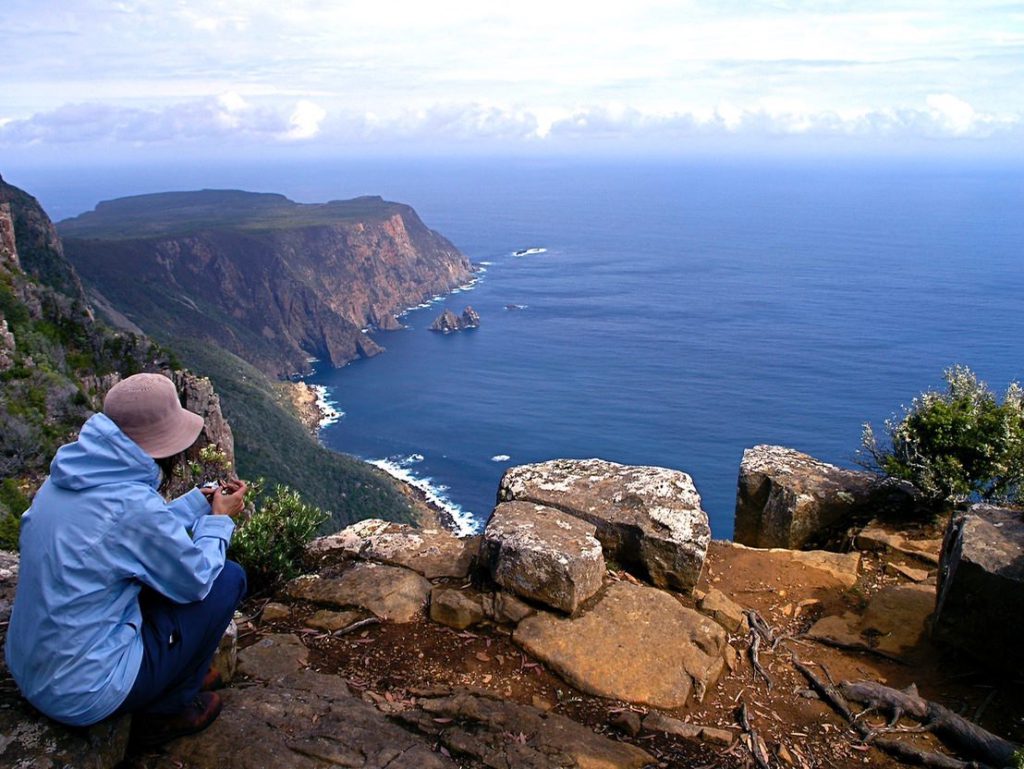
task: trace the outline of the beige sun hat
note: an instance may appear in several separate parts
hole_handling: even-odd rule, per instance
[[[114,385],[105,397],[103,411],[121,430],[150,456],[156,459],[168,457],[185,450],[196,441],[204,425],[203,417],[182,408],[175,386],[169,378],[159,374],[144,373],[131,376]]]

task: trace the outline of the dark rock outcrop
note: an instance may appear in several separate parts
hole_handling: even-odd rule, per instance
[[[498,500],[531,502],[555,508],[595,525],[597,538],[601,543],[608,558],[639,571],[655,585],[685,592],[691,591],[700,576],[710,537],[707,513],[702,510],[700,498],[688,474],[665,468],[627,466],[596,459],[583,460],[558,460],[511,468],[502,476]]]
[[[96,210],[60,224],[69,256],[89,283],[100,288],[110,303],[144,329],[160,338],[196,338],[220,345],[274,375],[309,370],[310,355],[334,366],[379,353],[382,349],[360,330],[369,326],[390,327],[395,313],[466,282],[473,271],[467,259],[445,238],[425,226],[411,207],[371,197],[304,206],[277,195],[208,190],[200,192],[148,195],[100,203]]]
[[[447,334],[459,331],[478,328],[480,324],[480,316],[471,306],[467,306],[460,317],[448,308],[439,316],[435,320],[430,327],[431,331]]]
[[[734,536],[736,542],[755,547],[799,549],[829,535],[830,531],[893,509],[908,509],[914,505],[913,492],[907,487],[882,480],[870,473],[843,469],[817,460],[808,455],[782,446],[759,445],[744,451],[739,473]]]
[[[946,531],[940,562],[938,593],[932,634],[936,640],[958,647],[987,664],[1012,667],[1018,671],[1024,671],[1024,662],[1019,654],[1006,654],[1009,649],[1019,649],[1024,632],[1024,510],[980,504],[954,514]]]

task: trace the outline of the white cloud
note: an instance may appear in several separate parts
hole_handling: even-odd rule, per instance
[[[326,111],[318,105],[308,100],[301,100],[296,105],[289,119],[289,128],[283,137],[290,140],[303,140],[315,137],[320,131],[321,124],[327,115]]]
[[[935,120],[946,127],[949,132],[955,135],[967,135],[971,132],[978,120],[978,116],[972,106],[966,102],[950,94],[928,95],[927,104],[930,109]]]

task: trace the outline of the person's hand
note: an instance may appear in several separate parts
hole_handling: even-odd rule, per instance
[[[233,518],[242,512],[244,505],[244,497],[248,487],[244,480],[225,481],[220,488],[215,490],[210,498],[211,506],[212,515],[226,515]]]

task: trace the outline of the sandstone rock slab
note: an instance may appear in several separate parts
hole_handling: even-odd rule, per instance
[[[359,620],[364,615],[359,611],[342,611],[320,610],[307,618],[304,623],[307,627],[333,633],[346,627]]]
[[[860,550],[874,552],[894,551],[913,557],[931,565],[938,565],[942,543],[941,539],[911,539],[901,533],[887,530],[877,523],[872,523],[865,527],[856,535],[854,543],[856,548]]]
[[[729,747],[735,739],[735,734],[730,730],[696,724],[669,717],[657,712],[652,711],[642,721],[643,728],[649,731],[658,731],[692,741],[697,741]]]
[[[850,648],[876,651],[893,658],[907,658],[919,647],[924,638],[928,619],[935,605],[935,589],[927,585],[898,585],[882,589],[870,599],[867,607],[862,616],[852,612],[825,617],[817,621],[807,632],[808,637]]]
[[[282,603],[271,601],[265,605],[260,615],[261,622],[274,622],[286,619],[290,617],[291,611],[290,607]]]
[[[756,547],[797,549],[856,518],[884,510],[902,509],[912,505],[914,500],[908,487],[882,481],[870,473],[843,469],[789,448],[771,445],[758,445],[744,451],[739,473],[734,537],[737,542]]]
[[[701,612],[717,622],[730,633],[744,632],[748,625],[747,620],[742,607],[737,604],[716,588],[712,588],[698,601],[698,607]]]
[[[286,585],[285,592],[291,597],[339,608],[359,607],[368,610],[381,619],[399,623],[414,621],[422,616],[429,597],[431,586],[430,582],[418,574],[406,568],[368,563],[360,563],[337,578],[318,577],[299,577]]]
[[[483,605],[478,595],[470,595],[458,589],[436,586],[432,589],[430,604],[430,615],[432,620],[450,627],[461,630],[478,623],[485,618]]]
[[[526,617],[533,615],[537,611],[533,607],[511,594],[500,590],[491,594],[487,594],[482,597],[482,602],[486,618],[500,624],[516,624]]]
[[[419,529],[409,525],[374,519],[368,519],[356,523],[334,534],[314,540],[308,547],[310,553],[321,554],[340,551],[357,558],[410,568],[429,579],[466,577],[472,561],[479,547],[479,537],[460,538],[442,528]]]
[[[308,650],[299,638],[291,634],[273,634],[265,637],[238,653],[238,665],[237,672],[248,677],[263,681],[277,681],[306,667],[308,663]]]
[[[486,766],[521,769],[638,769],[654,761],[653,757],[638,747],[608,739],[567,718],[529,706],[503,700],[485,693],[456,690],[445,696],[420,697],[417,709],[398,714],[395,718],[438,741],[454,754],[472,757]]]
[[[494,510],[483,535],[480,554],[481,562],[498,585],[521,596],[570,613],[600,588],[606,570],[601,545],[594,536],[595,526],[551,507],[523,502],[500,503]]]
[[[828,574],[845,587],[853,587],[858,580],[861,557],[858,552],[841,553],[819,550],[795,550],[784,548],[757,548],[734,542],[729,547],[767,555],[770,560],[777,562],[787,561],[791,563],[821,571]]]
[[[573,685],[592,694],[667,709],[682,707],[692,696],[701,701],[706,690],[716,682],[725,665],[726,632],[720,625],[695,611],[684,607],[668,592],[623,582],[611,585],[593,607],[576,618],[562,618],[546,613],[539,613],[520,622],[513,636],[515,642],[540,659]]]
[[[939,572],[939,584],[933,633],[936,640],[958,647],[986,663],[1011,667],[1024,672],[1024,658],[1019,652],[1024,630],[1024,510],[988,505],[974,505],[969,510],[956,513],[951,520],[944,539]]]
[[[597,459],[584,460],[558,460],[510,468],[503,477],[499,489],[499,500],[532,502],[556,508],[594,524],[596,533],[608,557],[625,566],[638,569],[655,585],[689,593],[699,579],[710,539],[707,514],[702,510],[700,498],[688,474],[666,468],[628,466]]]
[[[302,670],[269,685],[225,690],[223,711],[217,721],[201,734],[171,742],[146,765],[155,769],[264,769],[268,767],[285,767],[289,769],[335,769],[340,766],[368,769],[453,769],[456,765],[451,760],[432,751],[426,742],[389,721],[373,707],[350,695],[343,679]]]

